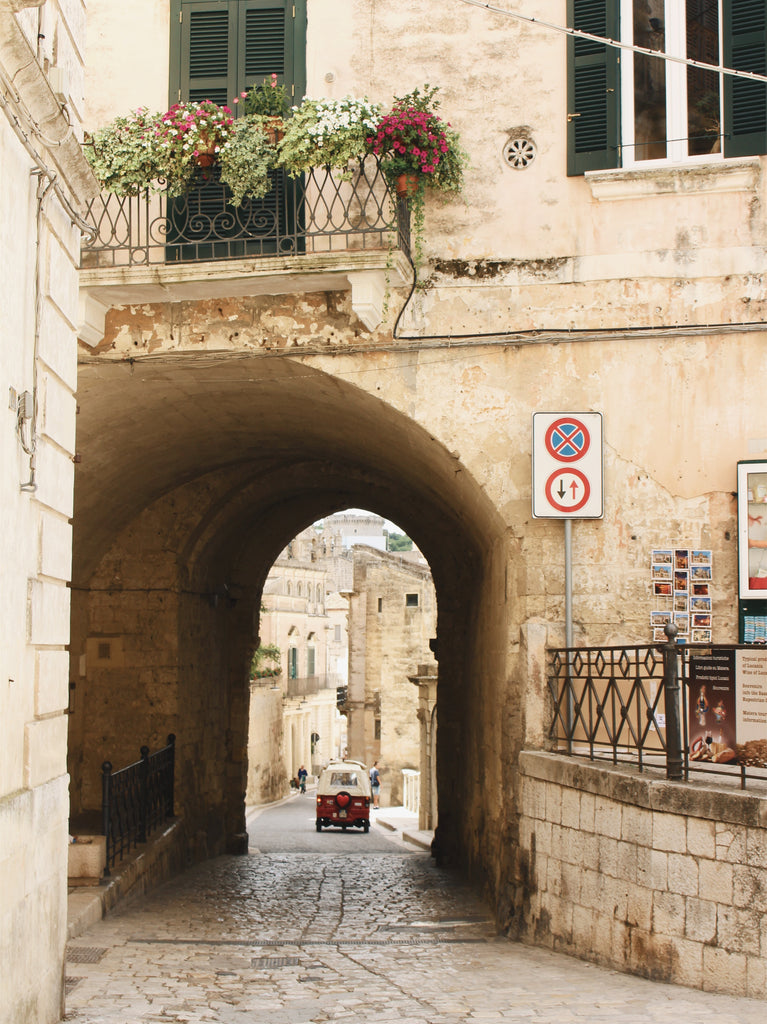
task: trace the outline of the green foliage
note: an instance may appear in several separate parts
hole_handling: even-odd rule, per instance
[[[205,100],[201,103],[178,103],[162,114],[149,112],[146,108],[140,108],[126,117],[118,117],[92,135],[86,148],[86,156],[103,188],[119,195],[137,195],[145,186],[177,197],[188,190],[195,176],[199,154],[209,152],[217,160],[232,131],[233,120],[229,109]]]
[[[161,114],[152,113],[145,108],[138,108],[135,112],[117,118],[91,135],[85,144],[85,155],[97,178],[105,190],[120,195],[137,195],[144,187],[164,177],[165,168],[158,142],[161,125]]]
[[[289,106],[285,85],[277,85],[277,73],[272,73],[269,79],[264,79],[259,85],[253,86],[249,92],[244,95],[244,109],[246,114],[255,114],[274,117],[286,117]]]
[[[405,173],[410,180],[408,187],[408,204],[412,219],[413,257],[416,276],[423,261],[423,244],[425,221],[425,196],[427,190],[445,193],[459,193],[463,186],[464,169],[468,161],[467,155],[461,146],[458,132],[436,113],[441,103],[437,97],[438,89],[427,84],[393,100],[391,112],[381,119],[373,136],[368,140],[371,150],[381,161],[382,169],[390,188],[394,193],[396,179]]]
[[[279,647],[273,644],[259,646],[254,653],[251,662],[251,678],[259,678],[277,676],[281,674],[281,653]]]
[[[292,176],[298,176],[313,167],[328,166],[346,172],[350,162],[362,160],[369,150],[367,139],[375,129],[381,113],[381,107],[364,99],[360,100],[347,96],[339,100],[317,100],[306,98],[299,107],[294,108],[292,117],[285,123],[285,134],[278,147],[279,163]]]
[[[458,133],[436,113],[441,103],[436,97],[439,88],[426,85],[400,97],[395,97],[391,111],[381,119],[369,141],[372,152],[382,160],[383,170],[390,182],[402,174],[415,175],[417,180],[415,188],[416,196],[422,195],[425,187],[441,191],[460,191],[463,181],[463,170],[468,157],[460,145]]]
[[[161,116],[157,142],[168,194],[176,197],[187,191],[195,175],[199,156],[203,153],[215,160],[219,158],[222,150],[233,130],[233,119],[230,109],[207,100],[200,102],[178,102]]]
[[[239,206],[245,198],[260,198],[267,194],[270,189],[269,171],[274,165],[275,153],[264,129],[264,118],[254,115],[241,118],[235,122],[232,134],[221,150],[219,161],[221,169],[221,179],[232,191],[232,205]]]
[[[411,551],[413,548],[413,542],[407,535],[395,533],[389,533],[387,539],[387,551]]]

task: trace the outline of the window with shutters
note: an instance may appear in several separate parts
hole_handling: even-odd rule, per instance
[[[767,0],[568,0],[569,25],[579,30],[641,48],[662,51],[674,61],[575,37],[569,39],[568,110],[568,174],[613,167],[651,166],[653,162],[677,163],[688,160],[750,155],[767,151],[767,85],[684,64],[684,59],[763,74],[767,71]]]
[[[170,102],[208,100],[237,109],[231,100],[274,73],[297,103],[305,91],[305,46],[306,0],[171,0]],[[218,169],[199,173],[194,190],[186,197],[169,204],[169,243],[181,238],[193,244],[172,244],[166,247],[166,260],[226,258],[277,252],[287,254],[303,251],[302,212],[296,199],[298,184],[281,171],[270,172],[272,190],[260,200],[247,200],[236,209],[227,204],[228,191],[218,182]],[[253,239],[231,242],[226,236]]]
[[[305,90],[305,0],[173,0],[172,11],[170,102],[209,99],[220,104],[230,104],[233,98],[274,73],[298,103]]]

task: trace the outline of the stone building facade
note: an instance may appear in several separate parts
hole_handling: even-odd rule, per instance
[[[350,756],[371,765],[378,760],[381,775],[381,806],[403,804],[402,769],[421,770],[421,732],[419,724],[419,694],[408,678],[419,665],[435,668],[429,642],[435,637],[437,617],[436,598],[429,568],[423,559],[415,560],[405,555],[377,551],[364,545],[353,548],[354,587],[349,606],[349,683],[346,707]]]
[[[528,882],[520,840],[520,751],[547,746],[546,650],[566,639],[563,523],[531,516],[533,413],[600,412],[604,426],[604,516],[572,526],[573,640],[578,645],[648,642],[654,600],[648,572],[652,549],[684,546],[712,551],[713,641],[738,640],[735,463],[767,450],[767,407],[763,401],[765,284],[763,273],[766,132],[741,120],[745,86],[718,79],[719,115],[699,119],[695,88],[671,75],[667,124],[676,131],[691,87],[684,152],[669,134],[665,157],[645,149],[649,113],[630,104],[646,77],[640,58],[616,64],[611,47],[578,46],[561,31],[570,18],[599,32],[627,31],[632,0],[535,0],[505,13],[464,3],[299,0],[284,7],[294,48],[293,85],[313,96],[366,95],[383,103],[427,81],[441,87],[442,111],[459,132],[471,160],[460,199],[426,197],[420,288],[411,292],[412,269],[400,249],[329,248],[253,259],[133,265],[90,250],[79,280],[89,316],[81,335],[72,654],[75,667],[96,635],[118,633],[136,684],[114,703],[98,674],[84,679],[94,719],[72,725],[73,790],[86,792],[104,736],[116,750],[176,733],[181,764],[179,805],[200,850],[242,849],[248,659],[260,589],[274,558],[304,526],[342,507],[368,508],[401,526],[428,558],[438,599],[437,777],[442,850],[486,890],[502,927],[535,932],[523,909]],[[138,0],[128,8],[95,0],[89,6],[88,128],[141,103],[162,110],[190,85],[179,57],[194,0]],[[737,61],[731,4],[715,4],[726,60]],[[582,109],[585,67],[607,86]],[[123,57],[130,39],[141,36],[142,74]],[[665,0],[669,27],[684,21],[683,0]],[[237,604],[205,602],[225,584]],[[144,698],[162,679],[161,710]],[[228,14],[247,10],[247,0],[225,0]],[[196,771],[202,755],[221,770]]]
[[[384,779],[384,797],[397,803],[402,799],[401,768],[418,768],[421,755],[417,720],[418,694],[403,685],[406,671],[414,669],[418,658],[430,657],[428,641],[436,629],[436,606],[428,568],[420,553],[387,555],[383,517],[347,512],[333,515],[299,533],[281,552],[264,584],[258,627],[260,644],[279,648],[279,676],[251,679],[247,803],[262,803],[284,796],[301,763],[316,776],[329,759],[347,754],[371,764],[385,752],[388,775]],[[374,617],[368,619],[367,606],[378,608]],[[350,748],[348,736],[354,736],[355,749]],[[350,660],[355,672],[350,686]]]
[[[72,516],[75,443],[76,335],[79,316],[77,271],[84,203],[96,193],[96,184],[82,155],[79,141],[83,102],[83,12],[78,4],[37,0],[1,0],[0,7],[0,249],[3,289],[0,364],[4,414],[0,461],[3,468],[0,497],[4,526],[0,547],[1,583],[0,657],[2,661],[0,697],[0,955],[3,975],[0,1020],[5,1024],[45,1024],[59,1019],[63,1006],[63,962],[66,925],[68,783],[66,771],[67,713],[70,702],[68,659]]]
[[[265,660],[266,670],[279,666],[279,674],[250,680],[250,727],[248,735],[248,779],[247,804],[264,803],[286,795],[290,780],[295,778],[301,764],[314,776],[326,762],[343,751],[341,716],[337,709],[338,691],[346,686],[348,653],[347,600],[329,587],[334,586],[318,550],[317,531],[310,527],[293,539],[273,565],[265,584],[257,625],[261,646],[278,648],[279,661]],[[282,771],[274,771],[278,763]]]
[[[308,524],[341,508],[367,507],[401,526],[428,558],[438,599],[437,652],[439,663],[437,765],[441,849],[486,891],[502,926],[538,942],[558,900],[555,852],[550,883],[527,873],[530,846],[523,751],[546,748],[549,717],[545,653],[566,637],[563,523],[532,516],[532,415],[537,412],[601,412],[604,425],[604,516],[572,526],[574,643],[646,643],[654,604],[648,569],[652,549],[684,546],[712,551],[713,641],[738,640],[736,463],[767,451],[764,336],[765,134],[762,85],[717,81],[719,110],[685,101],[686,79],[669,79],[665,155],[646,148],[659,113],[631,104],[649,78],[639,59],[617,61],[603,44],[576,47],[561,30],[570,18],[598,33],[628,32],[631,0],[535,0],[500,11],[466,3],[300,0],[284,6],[299,57],[292,83],[312,96],[366,95],[383,103],[425,82],[440,85],[443,107],[471,157],[463,197],[426,199],[420,288],[411,293],[412,267],[399,248],[342,248],[207,261],[166,261],[164,234],[151,264],[86,248],[82,271],[76,453],[72,347],[77,231],[47,193],[50,274],[35,365],[52,367],[34,497],[17,489],[30,467],[17,435],[18,409],[9,409],[4,453],[19,479],[6,478],[2,509],[15,528],[6,532],[9,669],[5,686],[3,808],[13,822],[14,850],[3,862],[4,892],[19,893],[30,850],[49,850],[22,906],[4,897],[3,942],[11,954],[15,1019],[45,1019],[60,992],[65,823],[64,732],[67,720],[72,811],[94,807],[100,762],[133,762],[138,748],[177,734],[177,801],[190,857],[246,849],[248,670],[263,582],[280,550]],[[181,74],[184,17],[203,9],[202,0],[89,0],[85,106],[78,106],[85,6],[49,0],[41,9],[72,75],[69,111],[89,129],[141,104],[163,110],[190,84]],[[39,225],[28,175],[35,163],[5,114],[2,164],[28,201],[6,205],[3,257],[13,322],[2,343],[17,395],[34,388],[19,360],[34,352],[34,299],[28,275]],[[60,167],[70,146],[31,102],[38,67],[36,5],[2,0],[3,72],[43,130],[36,141]],[[723,871],[699,867],[695,884],[707,926],[686,937],[738,964],[725,903],[712,898]],[[706,7],[720,21],[724,63],[741,59],[731,14],[748,15],[757,52],[764,51],[765,5],[739,0]],[[763,930],[741,977],[752,994],[765,995]],[[650,931],[668,937],[670,900],[655,897]],[[56,906],[52,942],[40,960],[38,921]],[[688,856],[679,834],[670,846],[657,808],[659,854]],[[681,0],[665,0],[663,24],[679,28],[686,10]],[[560,941],[586,955],[603,956],[575,928]],[[584,67],[605,87],[580,110]],[[73,535],[71,636],[66,630],[70,517]],[[712,860],[708,825],[688,825],[686,836],[705,834],[699,862]],[[259,9],[255,0],[221,0],[227,16]],[[79,170],[60,168],[77,198],[88,192]],[[758,899],[765,889],[764,867],[746,859]],[[668,978],[687,982],[695,974],[669,956]],[[598,909],[574,898],[579,922],[597,922]],[[763,852],[764,834],[747,823],[746,843]],[[615,948],[614,965],[635,969],[637,962]],[[77,455],[74,508],[70,504],[73,454]]]

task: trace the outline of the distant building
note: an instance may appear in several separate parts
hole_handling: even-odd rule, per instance
[[[419,770],[421,765],[421,737],[418,717],[419,693],[408,678],[421,665],[436,677],[436,668],[429,642],[436,634],[436,598],[430,571],[425,561],[415,562],[399,554],[380,552],[368,547],[353,548],[354,587],[349,606],[349,685],[347,703],[349,754],[371,764],[378,759],[382,772],[382,804],[402,803],[402,769]]]
[[[323,524],[323,534],[327,531],[328,535],[336,546],[339,540],[345,550],[357,544],[365,544],[380,550],[386,550],[386,535],[385,526],[386,520],[379,516],[369,513],[351,513],[345,512],[328,517]]]
[[[279,650],[278,660],[265,659],[261,668],[263,674],[252,679],[251,684],[247,803],[261,803],[285,795],[301,764],[315,776],[332,757],[341,755],[345,746],[345,722],[338,711],[339,694],[345,694],[348,662],[347,599],[335,590],[321,553],[321,540],[312,526],[293,539],[276,560],[264,586],[259,624],[260,646]]]
[[[420,665],[433,663],[428,644],[436,629],[436,606],[430,571],[420,551],[386,553],[385,519],[376,515],[340,513],[300,532],[276,559],[264,587],[259,625],[260,645],[279,649],[279,661],[264,660],[260,676],[252,679],[249,744],[248,803],[258,803],[283,796],[301,763],[315,775],[330,758],[346,752],[365,761],[384,760],[384,792],[388,801],[401,802],[401,768],[418,770],[421,761],[417,694],[407,677]],[[356,636],[353,656],[354,684],[350,684],[350,634]],[[372,615],[362,609],[371,601]],[[270,666],[280,667],[276,676]]]

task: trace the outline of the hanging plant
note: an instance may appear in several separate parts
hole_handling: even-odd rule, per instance
[[[436,97],[439,88],[427,85],[395,99],[390,112],[383,117],[367,140],[370,151],[380,159],[383,171],[392,193],[401,198],[406,198],[413,220],[415,271],[423,261],[423,236],[425,217],[425,194],[427,189],[447,193],[459,193],[463,185],[463,174],[467,161],[467,155],[461,146],[458,133],[436,113],[441,103]]]
[[[217,161],[224,146],[232,133],[234,121],[230,107],[222,107],[208,100],[200,102],[182,102],[175,104],[162,116],[158,143],[164,158],[168,194],[172,196],[181,195],[189,188],[197,166],[210,166]]]
[[[165,177],[166,169],[159,145],[161,115],[141,107],[130,114],[116,118],[106,126],[87,136],[84,148],[85,156],[104,190],[123,196],[136,195],[144,188],[154,184]]]
[[[238,99],[242,99],[245,114],[256,114],[271,117],[286,117],[289,109],[289,102],[285,85],[278,83],[278,76],[275,72],[271,76],[249,90],[241,93]]]
[[[275,154],[274,149],[263,129],[262,119],[255,116],[240,117],[235,123],[231,135],[221,148],[219,162],[221,170],[220,179],[231,191],[231,204],[239,207],[245,198],[254,199],[261,198],[269,192],[271,187],[269,172],[274,166]]]
[[[366,100],[347,96],[339,100],[305,98],[300,106],[293,108],[292,116],[286,123],[284,136],[279,145],[278,159],[289,175],[295,177],[315,167],[327,167],[340,170],[342,178],[350,178],[354,169],[369,151],[368,139],[381,117],[381,107]]]

